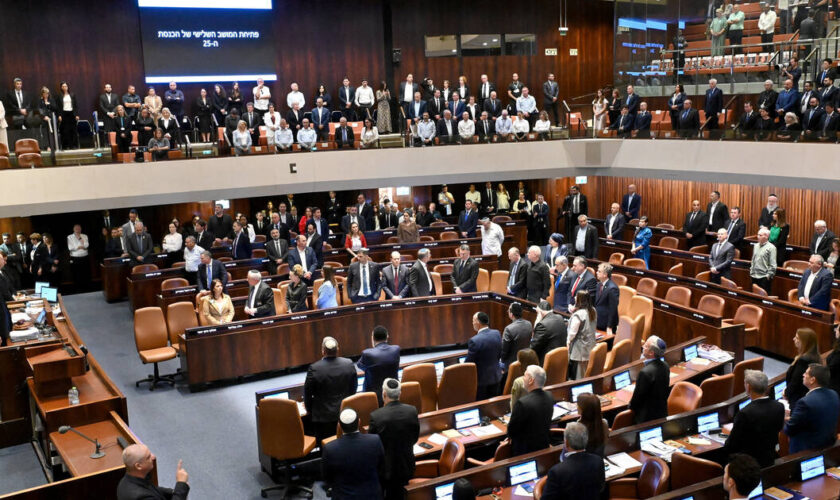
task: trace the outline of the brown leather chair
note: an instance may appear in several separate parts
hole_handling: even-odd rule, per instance
[[[618,343],[624,340],[630,340],[631,345],[630,350],[630,359],[638,359],[641,354],[642,338],[644,334],[644,328],[645,322],[642,312],[634,318],[628,315],[620,316],[614,342]]]
[[[188,280],[181,278],[170,278],[165,280],[161,284],[161,290],[167,290],[189,286]]]
[[[132,274],[139,273],[146,273],[156,271],[159,269],[157,265],[153,264],[140,264],[132,267],[131,272]]]
[[[669,288],[665,296],[665,300],[671,302],[681,305],[685,307],[690,307],[690,304],[692,292],[689,288],[681,286],[674,286]]]
[[[285,288],[272,288],[273,295],[274,299],[275,311],[277,315],[287,314],[288,310],[287,304],[285,298],[287,287]]]
[[[785,269],[792,270],[798,272],[803,273],[807,270],[809,265],[808,261],[800,260],[786,260],[781,267]]]
[[[450,225],[450,224],[444,221],[437,221],[432,223],[431,223],[429,227],[444,227]]]
[[[170,345],[180,354],[185,346],[181,346],[179,336],[184,333],[186,329],[199,326],[197,316],[194,308],[192,302],[178,302],[167,305],[167,310],[166,321]]]
[[[635,425],[634,417],[635,418],[633,410],[627,409],[617,414],[613,421],[613,424],[611,428],[611,431],[628,427]]]
[[[714,316],[722,317],[724,313],[725,305],[724,299],[716,295],[709,294],[701,297],[697,306],[698,311]]]
[[[733,396],[733,391],[734,374],[730,373],[725,375],[710,377],[703,381],[700,386],[703,395],[698,406],[705,407],[725,401]]]
[[[509,278],[509,271],[498,270],[491,272],[490,281],[490,291],[500,294],[507,294],[507,285]]]
[[[735,290],[740,289],[735,282],[725,277],[721,277],[721,285],[728,288]]]
[[[641,269],[646,269],[645,261],[640,258],[628,258],[630,259],[625,259],[623,265],[627,267]]]
[[[291,497],[290,493],[294,489],[304,491],[311,494],[311,489],[298,484],[292,484],[292,465],[308,456],[314,449],[317,441],[315,437],[305,435],[297,404],[294,400],[275,398],[265,398],[260,400],[256,407],[258,440],[260,452],[280,462],[281,468],[285,471],[284,484],[261,489],[261,496],[266,497],[268,491],[284,490],[287,498]]]
[[[324,278],[320,278],[315,280],[314,279],[312,286],[311,285],[313,303],[317,302],[318,295],[318,291],[323,284],[324,282]]]
[[[323,242],[322,250],[332,250],[333,248],[331,244],[325,242],[324,244]]]
[[[323,267],[327,267],[338,268],[344,267],[345,266],[341,263],[332,261],[328,261],[324,262]],[[279,267],[278,270],[279,272]]]
[[[427,480],[461,471],[464,467],[465,457],[465,447],[458,439],[450,438],[444,444],[442,449],[440,458],[436,460],[425,460],[417,462],[415,468],[415,476],[409,482],[409,484],[416,484]]]
[[[670,473],[668,465],[661,458],[650,456],[644,456],[645,460],[638,478],[620,478],[609,483],[610,499],[620,498],[645,499],[665,493],[668,488]]]
[[[630,219],[628,222],[629,225],[634,226],[638,225],[639,219],[637,218],[632,218],[634,219]]]
[[[709,282],[710,280],[711,275],[710,271],[704,271],[695,275],[695,279],[706,282]]]
[[[787,296],[789,302],[799,305],[800,303],[798,299],[798,289],[792,289],[788,291]]]
[[[261,249],[256,249],[252,250],[252,258],[264,258],[268,255],[265,249],[259,248]]]
[[[395,236],[390,236],[392,237],[387,238],[386,243],[389,244],[399,243],[399,237]]]
[[[696,246],[689,248],[689,252],[693,253],[708,254],[709,252],[709,246],[707,245],[698,245],[700,246]]]
[[[619,290],[620,294],[618,308],[618,312],[619,316],[624,315],[628,315],[632,297],[636,295],[636,289],[628,286],[619,285]]]
[[[438,409],[442,409],[457,406],[475,401],[477,392],[477,372],[475,364],[466,362],[447,366],[444,370],[437,388]]]
[[[511,393],[513,383],[516,378],[524,375],[524,371],[519,361],[513,361],[508,367],[507,377],[505,383],[502,395],[507,395]]]
[[[744,343],[745,347],[756,345],[757,343],[764,311],[760,307],[750,304],[742,304],[736,311],[734,317],[730,319],[724,319],[722,324],[730,325],[742,323],[745,325],[744,330],[745,336]]]
[[[752,290],[751,288],[752,293],[765,297],[769,296],[768,295],[768,292],[756,284],[752,284]]]
[[[17,156],[17,163],[19,168],[33,168],[44,167],[43,161],[42,157],[40,153],[23,153],[18,155]]]
[[[636,286],[636,290],[637,294],[651,296],[656,296],[656,292],[658,287],[657,281],[651,278],[644,277],[639,280]]]
[[[351,303],[349,296],[349,288],[346,282],[346,277],[342,276],[335,276],[336,284],[339,288],[340,292],[340,298],[339,305],[350,305]]]
[[[440,233],[440,240],[443,241],[451,240],[455,240],[459,239],[459,235],[457,232],[453,231],[444,231]]]
[[[496,449],[493,457],[489,460],[481,461],[474,458],[467,458],[467,463],[473,466],[480,466],[487,465],[501,461],[510,458],[511,454],[511,443],[509,439],[500,442]]]
[[[497,223],[509,222],[513,220],[511,217],[506,215],[497,215],[492,218],[492,222]]]
[[[568,347],[560,347],[550,350],[545,356],[543,367],[546,373],[546,381],[545,386],[556,385],[567,381],[569,361]]]
[[[657,228],[673,230],[674,229],[674,225],[667,223],[661,223],[654,226]]]
[[[679,241],[677,238],[670,236],[665,236],[660,239],[658,246],[664,248],[674,249],[678,249],[679,245]]]
[[[9,149],[7,144],[5,143],[0,143],[0,157],[4,157],[8,158],[9,156]]]
[[[233,258],[229,256],[222,256],[224,257],[219,257],[215,260],[217,260],[221,262],[232,262],[233,260]]]
[[[422,392],[419,382],[402,382],[400,385],[401,387],[400,402],[411,405],[417,409],[418,413],[422,413]]]
[[[641,340],[646,340],[651,333],[651,326],[653,314],[653,301],[649,298],[636,295],[631,300],[629,315],[632,318],[637,318],[641,313],[643,316],[644,326]]]
[[[434,271],[430,273],[433,283],[435,287],[435,295],[438,296],[443,295],[443,290],[441,274]]]
[[[422,402],[420,413],[425,413],[435,411],[437,407],[437,377],[434,364],[430,363],[419,363],[408,366],[403,369],[402,380],[403,385],[407,382],[416,382],[420,385]]]
[[[0,170],[12,169],[12,165],[8,156],[0,156]],[[0,146],[2,146],[2,143],[0,143]]]
[[[667,401],[668,414],[669,416],[685,412],[694,410],[699,407],[699,404],[702,398],[703,392],[699,387],[692,383],[683,381],[678,383],[673,386]]]
[[[419,241],[422,242],[431,242],[435,241],[434,237],[430,235],[422,235],[419,237]]]
[[[172,268],[181,268],[185,267],[186,263],[184,261],[181,261],[173,263]]]
[[[370,424],[370,414],[380,407],[375,392],[361,392],[347,397],[342,400],[339,413],[348,408],[355,410],[358,417],[359,428],[362,432]],[[337,427],[336,437],[339,437],[343,435],[340,424]]]
[[[834,315],[834,323],[840,323],[840,299],[831,299],[830,304],[830,310]]]
[[[677,263],[669,269],[668,274],[676,275],[681,276],[683,275],[683,264],[681,263]]]
[[[627,284],[627,278],[626,276],[622,274],[615,273],[611,275],[611,277],[612,281],[618,286],[626,286]]]
[[[631,339],[626,338],[616,342],[611,350],[607,354],[603,370],[606,372],[629,363],[631,359],[632,341]]]
[[[16,156],[27,153],[39,153],[41,152],[39,144],[36,139],[27,138],[25,139],[18,139],[15,143],[15,152]]]
[[[704,481],[718,477],[723,475],[723,467],[712,461],[695,457],[682,453],[673,453],[671,461],[671,490],[679,489],[695,483]]]
[[[146,307],[135,310],[134,315],[134,334],[136,349],[143,364],[153,363],[154,369],[153,374],[144,379],[137,381],[135,385],[139,387],[141,383],[149,383],[149,390],[153,390],[158,383],[164,382],[174,385],[174,375],[160,375],[158,363],[173,359],[178,355],[175,348],[168,345],[169,340],[167,326],[161,308],[157,307]]]
[[[584,375],[584,377],[590,377],[599,375],[603,372],[607,354],[607,346],[605,342],[600,342],[590,351],[590,355]]]
[[[476,280],[476,288],[477,292],[488,292],[490,288],[490,273],[487,269],[479,268],[479,272],[478,276]]]
[[[267,239],[265,234],[256,234],[255,237],[254,242],[257,243],[265,243]]]
[[[436,264],[432,269],[433,272],[436,272],[440,274],[447,274],[452,273],[454,266],[453,264]]]
[[[764,358],[760,356],[737,363],[733,368],[732,373],[734,377],[733,384],[733,395],[741,393],[745,391],[745,387],[744,372],[749,369],[763,371],[764,363]]]
[[[619,252],[615,252],[610,255],[609,260],[609,264],[614,265],[620,265],[624,262],[624,258],[625,258],[624,254]]]

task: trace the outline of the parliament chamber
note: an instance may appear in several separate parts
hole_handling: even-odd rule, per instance
[[[840,493],[840,398],[840,216],[839,22],[836,3],[715,0],[506,2],[282,1],[119,0],[106,8],[90,0],[36,0],[0,6],[0,88],[0,234],[0,499],[30,499],[153,498],[375,498],[420,500],[606,498],[709,499],[740,498],[837,498]],[[571,472],[580,457],[594,458],[597,467]],[[390,427],[399,408],[406,428]]]

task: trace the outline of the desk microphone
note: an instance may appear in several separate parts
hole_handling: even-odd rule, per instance
[[[101,458],[105,456],[105,453],[101,451],[101,446],[97,439],[93,439],[78,431],[70,426],[60,426],[58,430],[59,434],[64,434],[71,431],[88,440],[94,443],[96,447],[94,453],[90,454],[90,458],[95,459]]]

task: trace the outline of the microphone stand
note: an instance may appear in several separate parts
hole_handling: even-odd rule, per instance
[[[62,426],[58,429],[60,434],[64,434],[71,431],[77,434],[87,440],[95,444],[95,450],[90,456],[91,459],[98,459],[104,457],[105,453],[101,451],[101,445],[97,439],[93,439],[78,431],[70,426]]]

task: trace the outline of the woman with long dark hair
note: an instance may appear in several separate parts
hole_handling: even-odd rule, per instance
[[[583,377],[586,371],[591,350],[596,346],[596,323],[597,315],[591,295],[585,290],[578,290],[575,296],[575,305],[569,322],[567,339],[569,348],[569,357],[577,369],[569,374],[569,378],[579,379]]]
[[[69,84],[63,80],[60,84],[57,102],[57,106],[59,111],[58,117],[59,123],[59,132],[62,149],[77,149],[79,146],[79,142],[77,124],[79,119],[78,114],[78,108],[76,96],[69,91]]]
[[[391,132],[391,118],[390,103],[391,95],[386,82],[385,81],[381,81],[379,89],[377,89],[375,97],[377,105],[377,130],[383,134]]]
[[[215,84],[212,96],[213,110],[216,120],[216,126],[223,126],[228,113],[229,105],[226,92],[221,84]]]
[[[809,328],[798,328],[793,339],[797,351],[797,355],[789,367],[786,373],[786,380],[785,397],[788,402],[790,408],[795,407],[796,402],[808,393],[808,389],[804,384],[803,379],[803,375],[811,363],[821,363],[821,359],[818,346],[818,338],[815,331]]]
[[[580,394],[577,401],[577,406],[579,417],[578,421],[586,427],[588,432],[588,440],[586,448],[587,452],[597,454],[604,458],[605,452],[605,443],[609,428],[607,422],[602,415],[600,399],[595,395],[588,393]]]

